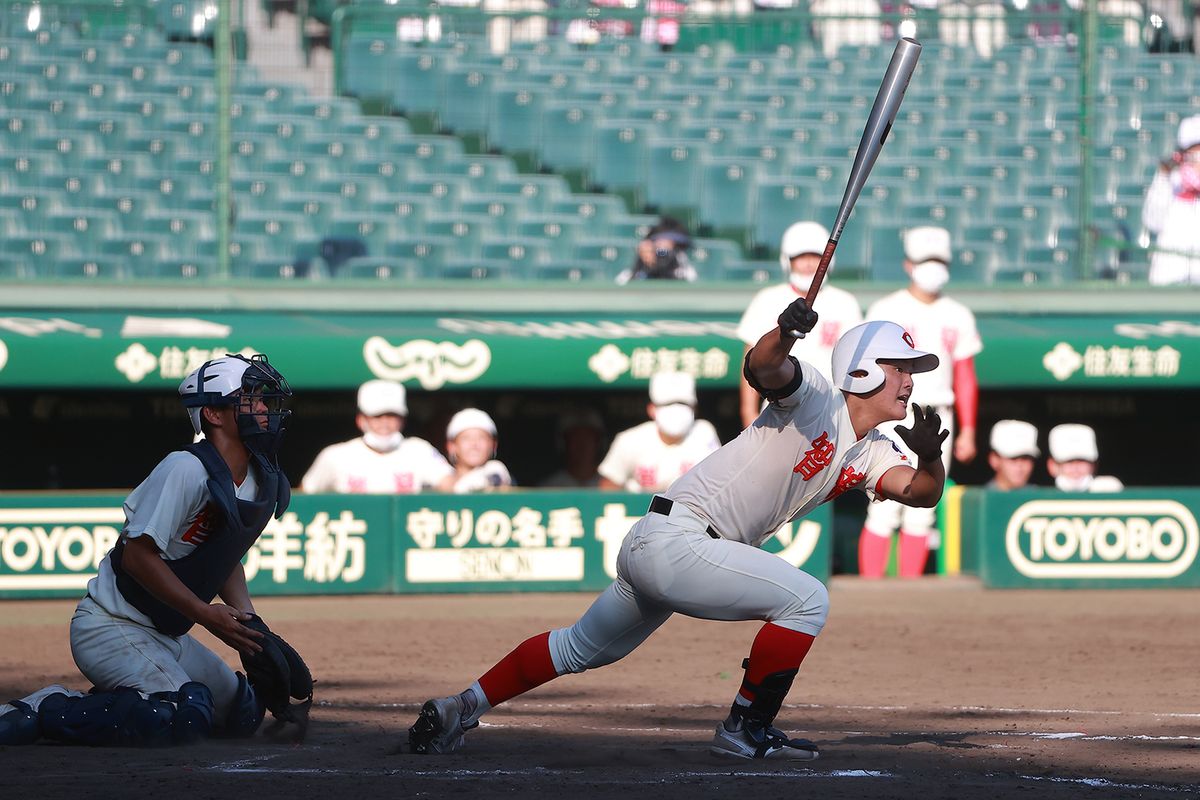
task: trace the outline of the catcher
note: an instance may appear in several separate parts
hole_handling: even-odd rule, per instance
[[[207,362],[185,378],[178,390],[196,433],[205,437],[183,450],[169,453],[124,501],[125,523],[117,543],[102,562],[71,622],[70,639],[74,662],[95,687],[87,694],[54,685],[0,707],[0,745],[31,743],[42,737],[64,742],[114,746],[149,746],[190,743],[215,733],[238,738],[254,735],[269,708],[280,723],[295,722],[303,736],[312,694],[312,678],[300,657],[255,615],[241,561],[273,516],[280,517],[290,501],[289,483],[278,466],[277,448],[289,416],[290,386],[264,356],[229,355]],[[246,674],[236,672],[187,633],[197,623],[240,653]],[[289,695],[305,701],[292,706]]]

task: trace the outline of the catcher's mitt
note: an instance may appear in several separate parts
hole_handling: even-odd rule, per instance
[[[251,655],[241,654],[241,660],[249,682],[253,687],[259,701],[277,720],[265,733],[276,734],[286,723],[291,722],[299,726],[295,739],[302,740],[306,732],[313,695],[313,681],[309,669],[296,650],[281,637],[272,631],[258,615],[251,615],[250,619],[242,622],[246,627],[262,633],[261,652]],[[292,704],[289,697],[303,702]]]

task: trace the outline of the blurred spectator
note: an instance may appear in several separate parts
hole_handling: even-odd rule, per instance
[[[633,264],[619,274],[616,279],[617,284],[623,285],[631,281],[651,279],[666,279],[696,281],[697,272],[686,255],[691,246],[691,237],[685,226],[673,217],[663,216],[639,243]]]
[[[806,295],[829,238],[829,231],[817,222],[803,221],[794,223],[785,230],[781,240],[780,262],[786,282],[761,289],[753,298],[743,314],[737,330],[738,337],[744,342],[744,352],[748,352],[766,332],[775,327],[779,316],[795,299]],[[831,378],[831,359],[833,347],[842,334],[862,321],[862,311],[856,299],[847,291],[830,285],[827,277],[821,288],[815,309],[820,317],[817,327],[803,339],[796,339],[790,354],[814,366],[827,378]],[[740,410],[742,426],[747,427],[756,419],[762,408],[762,399],[742,376],[740,380]]]
[[[487,413],[474,408],[460,410],[451,418],[446,431],[446,446],[450,462],[454,468],[454,474],[442,485],[445,490],[460,494],[489,491],[512,486],[514,482],[506,466],[495,458],[497,445],[497,428],[492,418]]]
[[[1200,114],[1183,118],[1180,123],[1177,138],[1178,149],[1162,163],[1155,175],[1147,192],[1142,213],[1143,224],[1156,238],[1148,277],[1151,284],[1157,285],[1180,284],[1200,284]]]
[[[597,468],[600,461],[601,447],[605,432],[603,421],[596,412],[589,409],[570,412],[561,418],[557,427],[557,443],[564,462],[563,467],[543,480],[540,485],[546,488],[597,488],[601,482]]]
[[[956,0],[939,5],[938,35],[943,43],[964,47],[973,47],[982,58],[989,59],[1007,42],[1007,32],[1004,4],[988,0]]]
[[[372,379],[358,389],[356,424],[363,436],[348,441],[328,446],[320,452],[302,480],[301,487],[305,493],[391,493],[406,494],[437,489],[454,471],[437,449],[423,439],[403,436],[402,432],[408,413],[405,388],[398,382]]]
[[[819,21],[813,22],[817,37],[821,42],[823,55],[828,58],[835,58],[842,46],[874,46],[880,44],[881,34],[880,18],[881,8],[878,0],[813,0],[810,7],[811,12]]]
[[[1047,462],[1047,468],[1057,488],[1063,491],[1100,493],[1121,491],[1124,487],[1123,483],[1113,476],[1095,474],[1098,451],[1094,429],[1083,424],[1062,424],[1050,429],[1048,440],[1050,456]]]
[[[941,227],[921,226],[904,232],[904,268],[910,277],[910,285],[875,302],[867,311],[867,320],[890,320],[904,327],[917,348],[938,355],[939,366],[915,383],[910,402],[935,408],[949,433],[952,446],[943,449],[942,456],[948,474],[952,457],[967,464],[976,456],[975,431],[977,415],[978,389],[973,359],[982,348],[973,313],[966,306],[942,294],[942,290],[949,279],[952,257],[949,231]],[[905,506],[892,500],[869,504],[865,525],[860,536],[860,574],[866,577],[882,577],[887,567],[892,534],[899,528],[899,571],[902,578],[922,575],[929,550],[938,543],[935,509]],[[897,424],[913,425],[912,409],[903,423],[884,423],[879,429],[892,436],[897,446],[915,462],[916,458],[893,432]],[[955,410],[957,410],[958,433],[955,437]]]
[[[998,421],[991,430],[988,463],[994,474],[993,478],[986,484],[984,488],[1006,491],[1024,488],[1028,485],[1036,459],[1041,456],[1037,443],[1037,428],[1030,423],[1018,420],[1007,419]]]
[[[495,15],[490,18],[488,24],[488,36],[491,53],[502,54],[509,52],[512,43],[524,43],[540,41],[546,38],[548,31],[548,19],[531,13],[523,16],[509,16],[515,12],[530,12],[543,11],[549,8],[549,4],[542,0],[483,0],[482,5],[484,12]]]
[[[617,434],[608,453],[599,467],[601,489],[637,492],[664,491],[679,477],[721,445],[714,427],[708,421],[695,419],[696,398],[694,377],[685,373],[658,373],[651,378],[649,391],[650,401],[646,411],[651,420]]]

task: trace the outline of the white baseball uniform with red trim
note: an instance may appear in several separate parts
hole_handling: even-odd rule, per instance
[[[683,440],[676,444],[668,444],[662,440],[655,422],[651,420],[617,434],[608,452],[598,468],[598,473],[627,491],[634,492],[662,491],[721,446],[717,432],[709,421],[696,420]]]
[[[869,307],[866,316],[867,320],[889,320],[901,325],[913,338],[915,348],[938,356],[939,364],[935,370],[921,375],[914,385],[910,401],[923,406],[933,406],[939,414],[944,428],[950,432],[941,452],[945,469],[949,470],[955,432],[954,405],[954,362],[974,357],[983,349],[973,313],[964,304],[942,295],[932,303],[923,303],[905,288],[880,299]],[[888,535],[899,527],[912,534],[925,534],[935,527],[936,509],[910,507],[891,500],[869,506],[866,527],[878,535]],[[893,432],[897,425],[912,426],[912,404],[905,420],[879,426],[915,462],[915,456]]]
[[[790,351],[792,356],[817,368],[826,379],[831,379],[831,361],[833,348],[843,334],[864,320],[858,301],[848,291],[826,284],[821,289],[816,310],[819,318],[817,326],[804,339],[796,339]],[[741,317],[737,330],[738,337],[748,346],[754,346],[764,334],[776,327],[779,315],[794,301],[803,294],[788,283],[763,288],[753,298]]]
[[[629,653],[673,613],[718,620],[761,619],[814,636],[824,627],[828,593],[819,580],[758,547],[785,522],[800,517],[847,490],[862,490],[874,499],[878,482],[890,468],[911,463],[887,437],[873,430],[860,440],[855,435],[843,393],[834,389],[815,367],[801,362],[803,381],[793,394],[770,403],[751,426],[680,478],[662,496],[671,501],[668,514],[649,512],[632,527],[618,554],[616,579],[575,625],[550,633],[552,662],[559,673],[580,671],[613,662]]]
[[[188,634],[175,637],[158,632],[147,616],[132,606],[118,590],[110,554],[101,561],[97,576],[88,583],[88,594],[81,600],[70,624],[70,640],[73,657],[84,676],[103,691],[125,685],[143,692],[174,691],[189,681],[204,683],[212,692],[219,714],[233,703],[237,687],[237,675],[222,659]],[[127,538],[150,536],[166,561],[188,556],[209,535],[211,495],[207,486],[209,475],[200,460],[189,452],[170,452],[124,501],[125,523],[122,534]],[[234,487],[237,497],[248,500],[256,498],[257,484],[253,462],[243,483]]]
[[[371,449],[361,436],[352,440],[328,446],[321,451],[301,481],[301,489],[306,493],[380,494],[410,494],[437,489],[442,480],[453,473],[453,468],[441,453],[425,440],[414,437],[404,437],[397,449],[384,453]]]

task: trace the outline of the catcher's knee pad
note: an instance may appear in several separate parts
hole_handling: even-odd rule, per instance
[[[162,699],[146,698],[138,691],[130,688],[121,687],[111,691],[95,692],[79,698],[58,694],[45,698],[39,709],[39,723],[42,734],[48,738],[64,742],[106,746],[138,746],[149,747],[170,744],[172,740],[172,722],[175,716],[175,704]]]
[[[27,704],[21,701],[12,701],[12,710],[0,716],[0,746],[33,744],[40,736],[40,731],[38,721],[38,714]]]
[[[243,738],[254,736],[265,715],[265,705],[261,702],[244,674],[237,672],[238,685],[233,701],[226,716],[223,731],[225,736]]]
[[[171,727],[173,741],[177,744],[190,744],[207,737],[212,730],[214,714],[214,699],[207,685],[197,682],[187,682],[175,694],[175,712]]]

